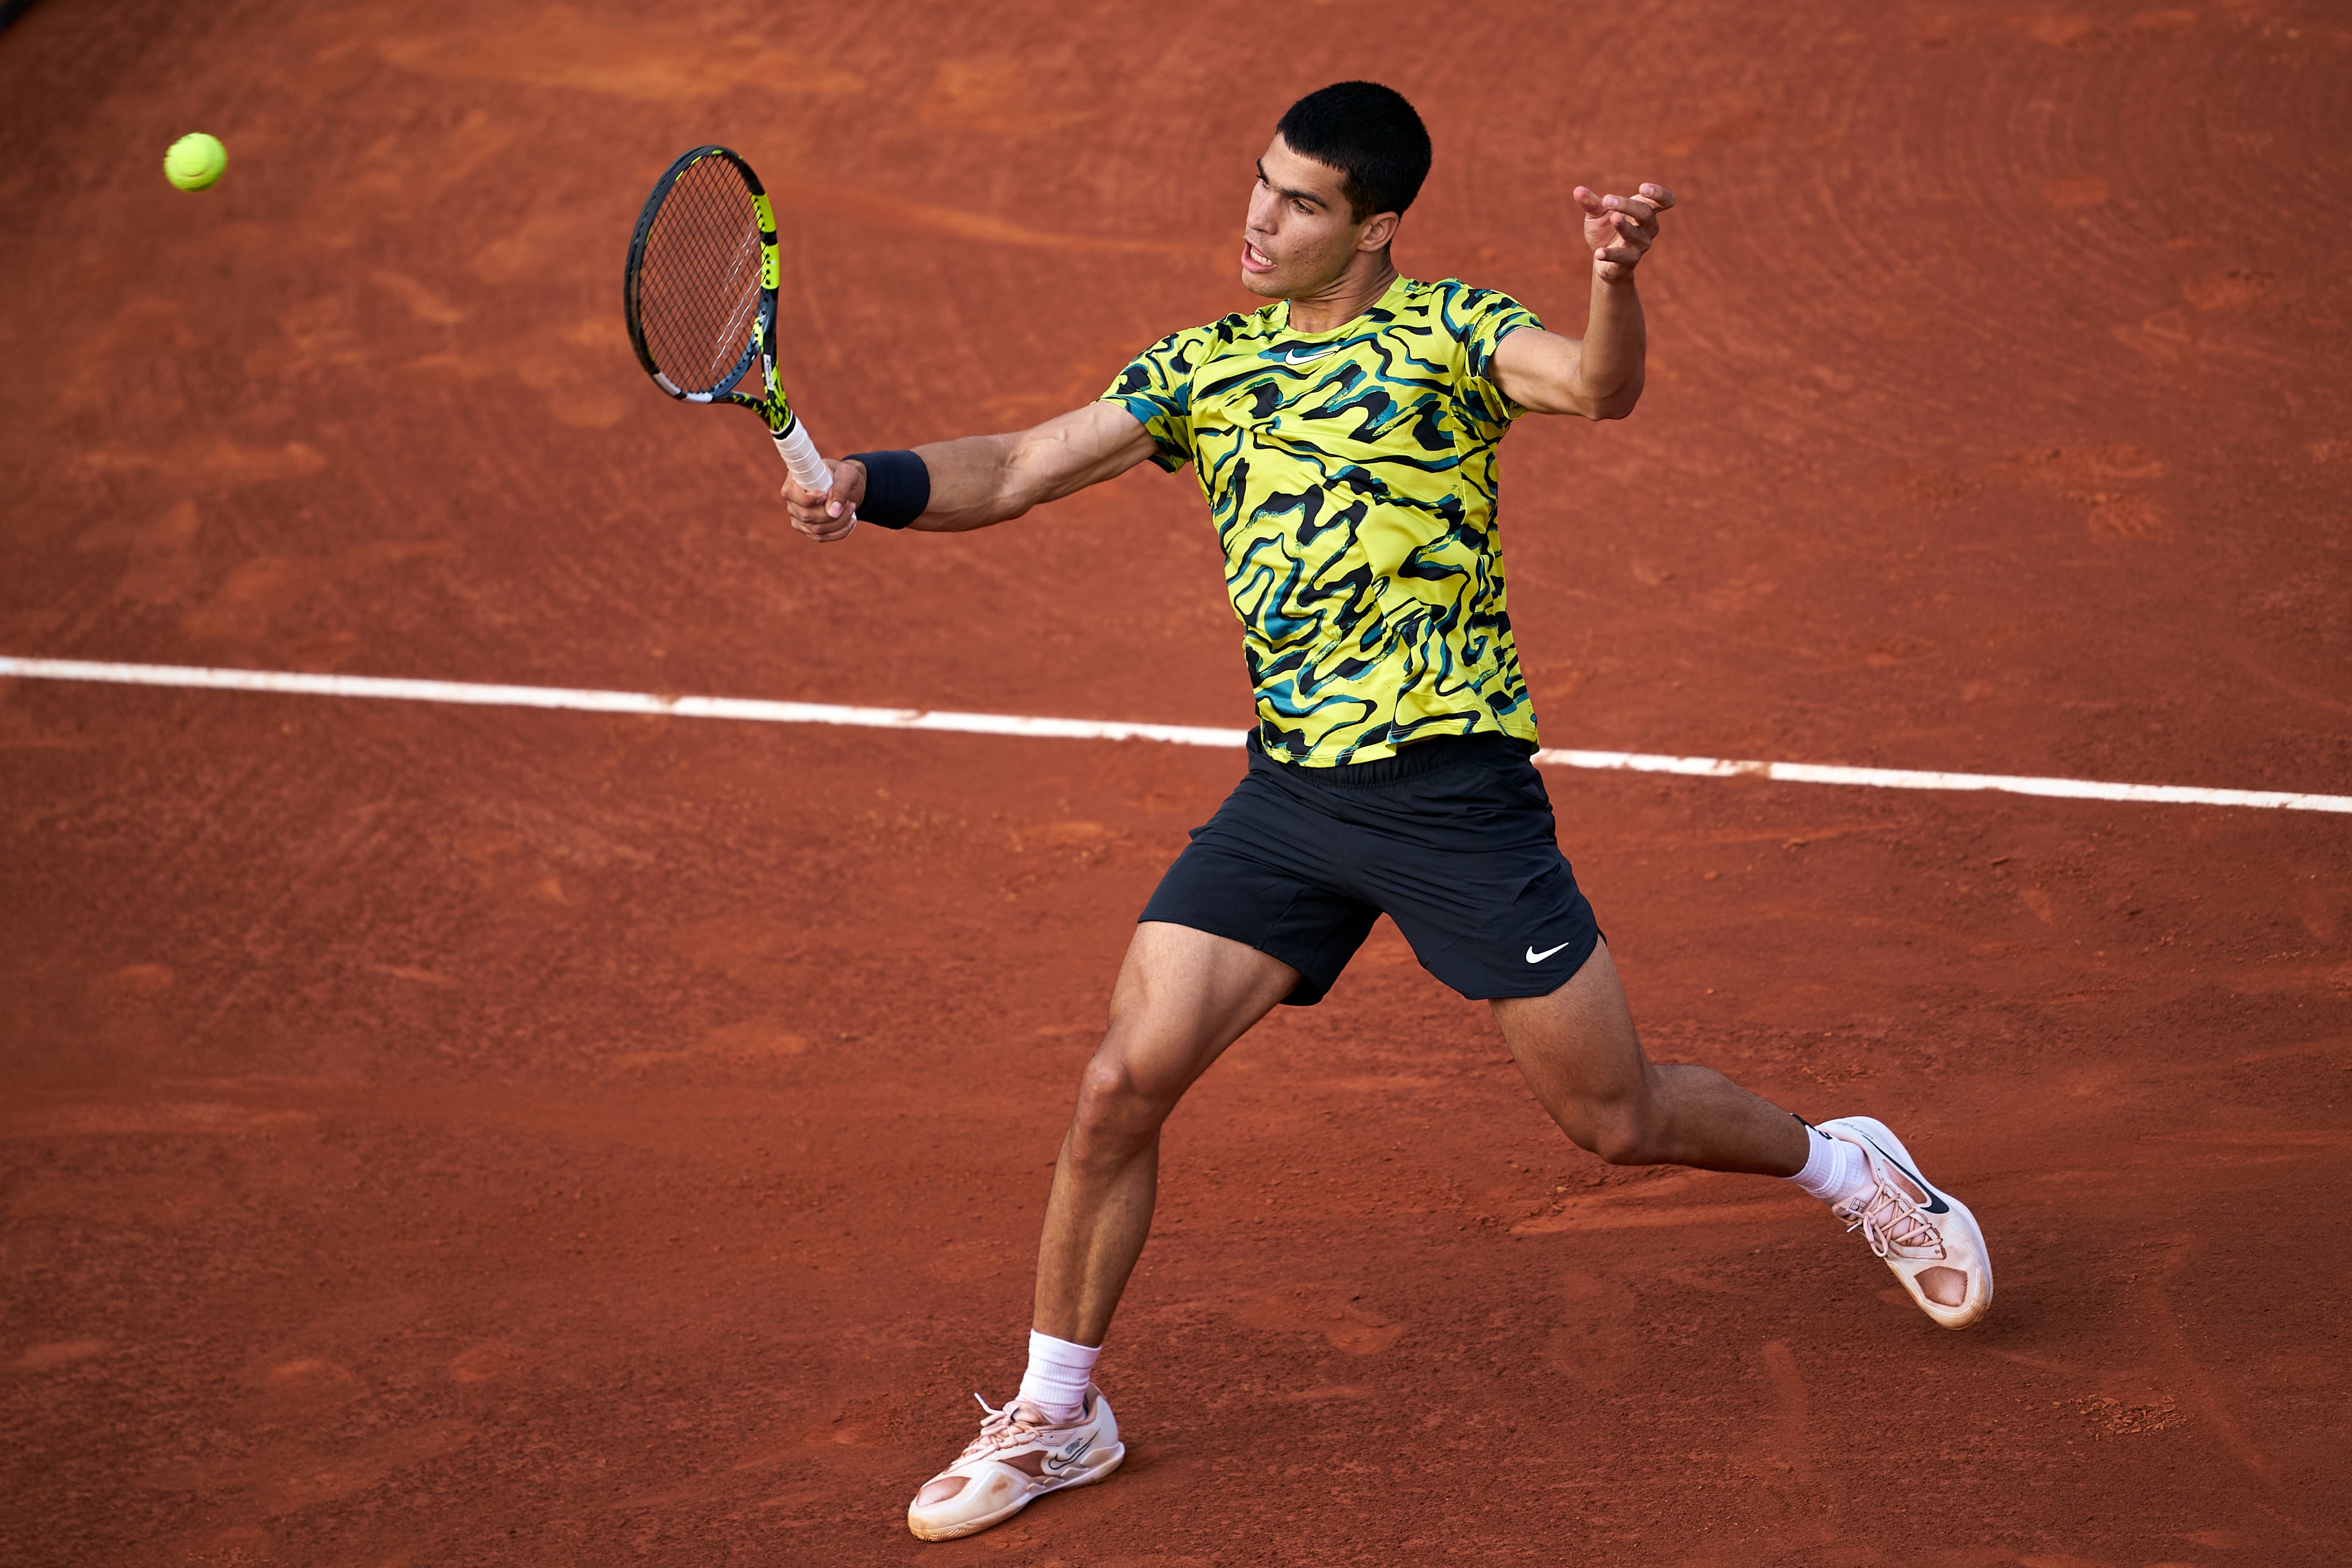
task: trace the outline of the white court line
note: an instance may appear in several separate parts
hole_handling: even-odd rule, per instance
[[[1241,729],[1119,721],[1090,720],[552,687],[0,656],[0,677],[8,677],[594,712],[1053,738],[1156,741],[1213,747],[1241,747],[1248,732]],[[2306,810],[2352,814],[2352,796],[1717,758],[1550,747],[1535,754],[1539,763],[1573,768],[1892,789],[1998,792],[2066,799]]]

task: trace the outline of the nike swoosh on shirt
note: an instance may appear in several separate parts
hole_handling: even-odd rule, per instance
[[[1564,949],[1570,942],[1563,943],[1538,954],[1530,944],[1526,952],[1526,961],[1530,964],[1538,963]]]
[[[1295,350],[1288,350],[1278,356],[1286,364],[1302,364],[1326,356],[1336,351],[1341,345],[1334,343],[1307,353],[1301,353]]]

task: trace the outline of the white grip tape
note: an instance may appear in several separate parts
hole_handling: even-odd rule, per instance
[[[796,420],[788,432],[774,437],[775,444],[794,479],[803,486],[820,495],[829,493],[832,486],[830,472],[803,423]]]

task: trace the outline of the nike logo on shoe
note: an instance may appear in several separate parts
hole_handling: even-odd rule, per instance
[[[1938,1193],[1916,1174],[1893,1156],[1874,1140],[1868,1140],[1865,1135],[1865,1140],[1895,1171],[1899,1173],[1928,1199],[1922,1207],[1924,1211],[1930,1214],[1943,1214],[1950,1212],[1948,1206]]]
[[[1526,961],[1530,964],[1539,963],[1560,951],[1571,944],[1568,941],[1539,953],[1530,944],[1526,952]]]
[[[1059,1456],[1052,1456],[1045,1458],[1044,1467],[1049,1471],[1059,1474],[1077,1467],[1096,1440],[1091,1434],[1073,1440]]]

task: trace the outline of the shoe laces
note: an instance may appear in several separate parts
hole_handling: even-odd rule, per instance
[[[980,1394],[974,1392],[972,1396],[984,1414],[981,1433],[965,1449],[961,1458],[968,1458],[993,1452],[1002,1448],[1035,1441],[1042,1429],[1041,1425],[1022,1413],[1013,1400],[1001,1407],[990,1406]]]
[[[1874,1188],[1866,1200],[1845,1211],[1853,1215],[1847,1231],[1860,1230],[1875,1256],[1884,1260],[1890,1256],[1941,1258],[1944,1254],[1940,1233],[1915,1202],[1881,1169],[1875,1157],[1868,1155]]]

